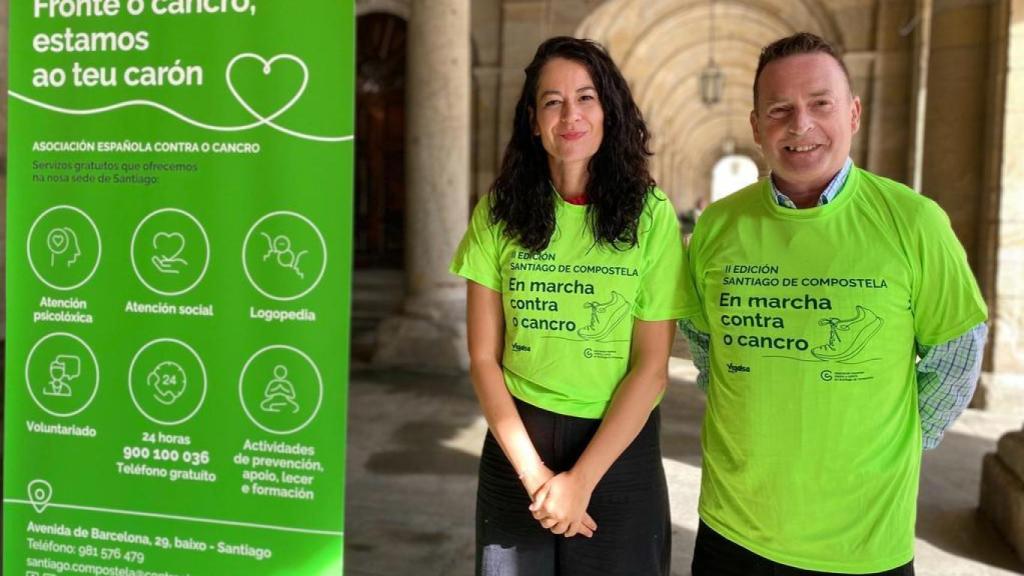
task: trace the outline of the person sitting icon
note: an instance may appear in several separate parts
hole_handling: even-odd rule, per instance
[[[286,407],[291,407],[291,413],[298,413],[299,407],[295,400],[296,394],[293,384],[287,379],[288,371],[286,366],[282,365],[276,365],[273,370],[274,378],[267,384],[264,394],[264,399],[260,405],[261,409],[266,412],[280,412]]]

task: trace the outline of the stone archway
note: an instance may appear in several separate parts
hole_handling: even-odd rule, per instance
[[[605,45],[624,73],[654,135],[652,171],[680,212],[689,212],[710,195],[711,169],[725,149],[733,149],[754,159],[764,173],[763,163],[751,136],[748,118],[752,97],[751,88],[761,46],[797,31],[811,31],[841,46],[844,42],[830,13],[819,0],[714,0],[715,60],[726,78],[721,102],[708,109],[699,98],[699,74],[708,61],[712,3],[707,0],[610,0],[602,5],[579,25],[575,35],[591,38]]]
[[[750,157],[744,154],[725,154],[716,161],[712,170],[711,179],[712,183],[710,200],[713,202],[723,198],[736,191],[756,181],[759,175],[759,167]]]

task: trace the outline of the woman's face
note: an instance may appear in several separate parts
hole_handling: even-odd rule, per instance
[[[556,163],[587,162],[598,150],[603,138],[603,111],[595,85],[586,67],[576,61],[560,58],[553,58],[545,64],[541,71],[536,98],[533,122],[534,135],[539,136],[550,159]]]

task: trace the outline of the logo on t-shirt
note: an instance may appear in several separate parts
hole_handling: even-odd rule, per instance
[[[615,350],[597,350],[587,347],[589,348],[584,349],[584,357],[589,359],[593,358],[600,359],[621,359],[624,357]]]

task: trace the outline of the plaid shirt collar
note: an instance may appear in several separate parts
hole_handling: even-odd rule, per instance
[[[842,188],[853,165],[852,160],[848,157],[842,168],[830,182],[820,196],[818,201],[817,206],[822,206],[832,201]],[[769,180],[773,192],[777,202],[780,206],[797,210],[797,206],[793,203],[791,199],[781,192],[776,186],[773,177],[769,176]]]

